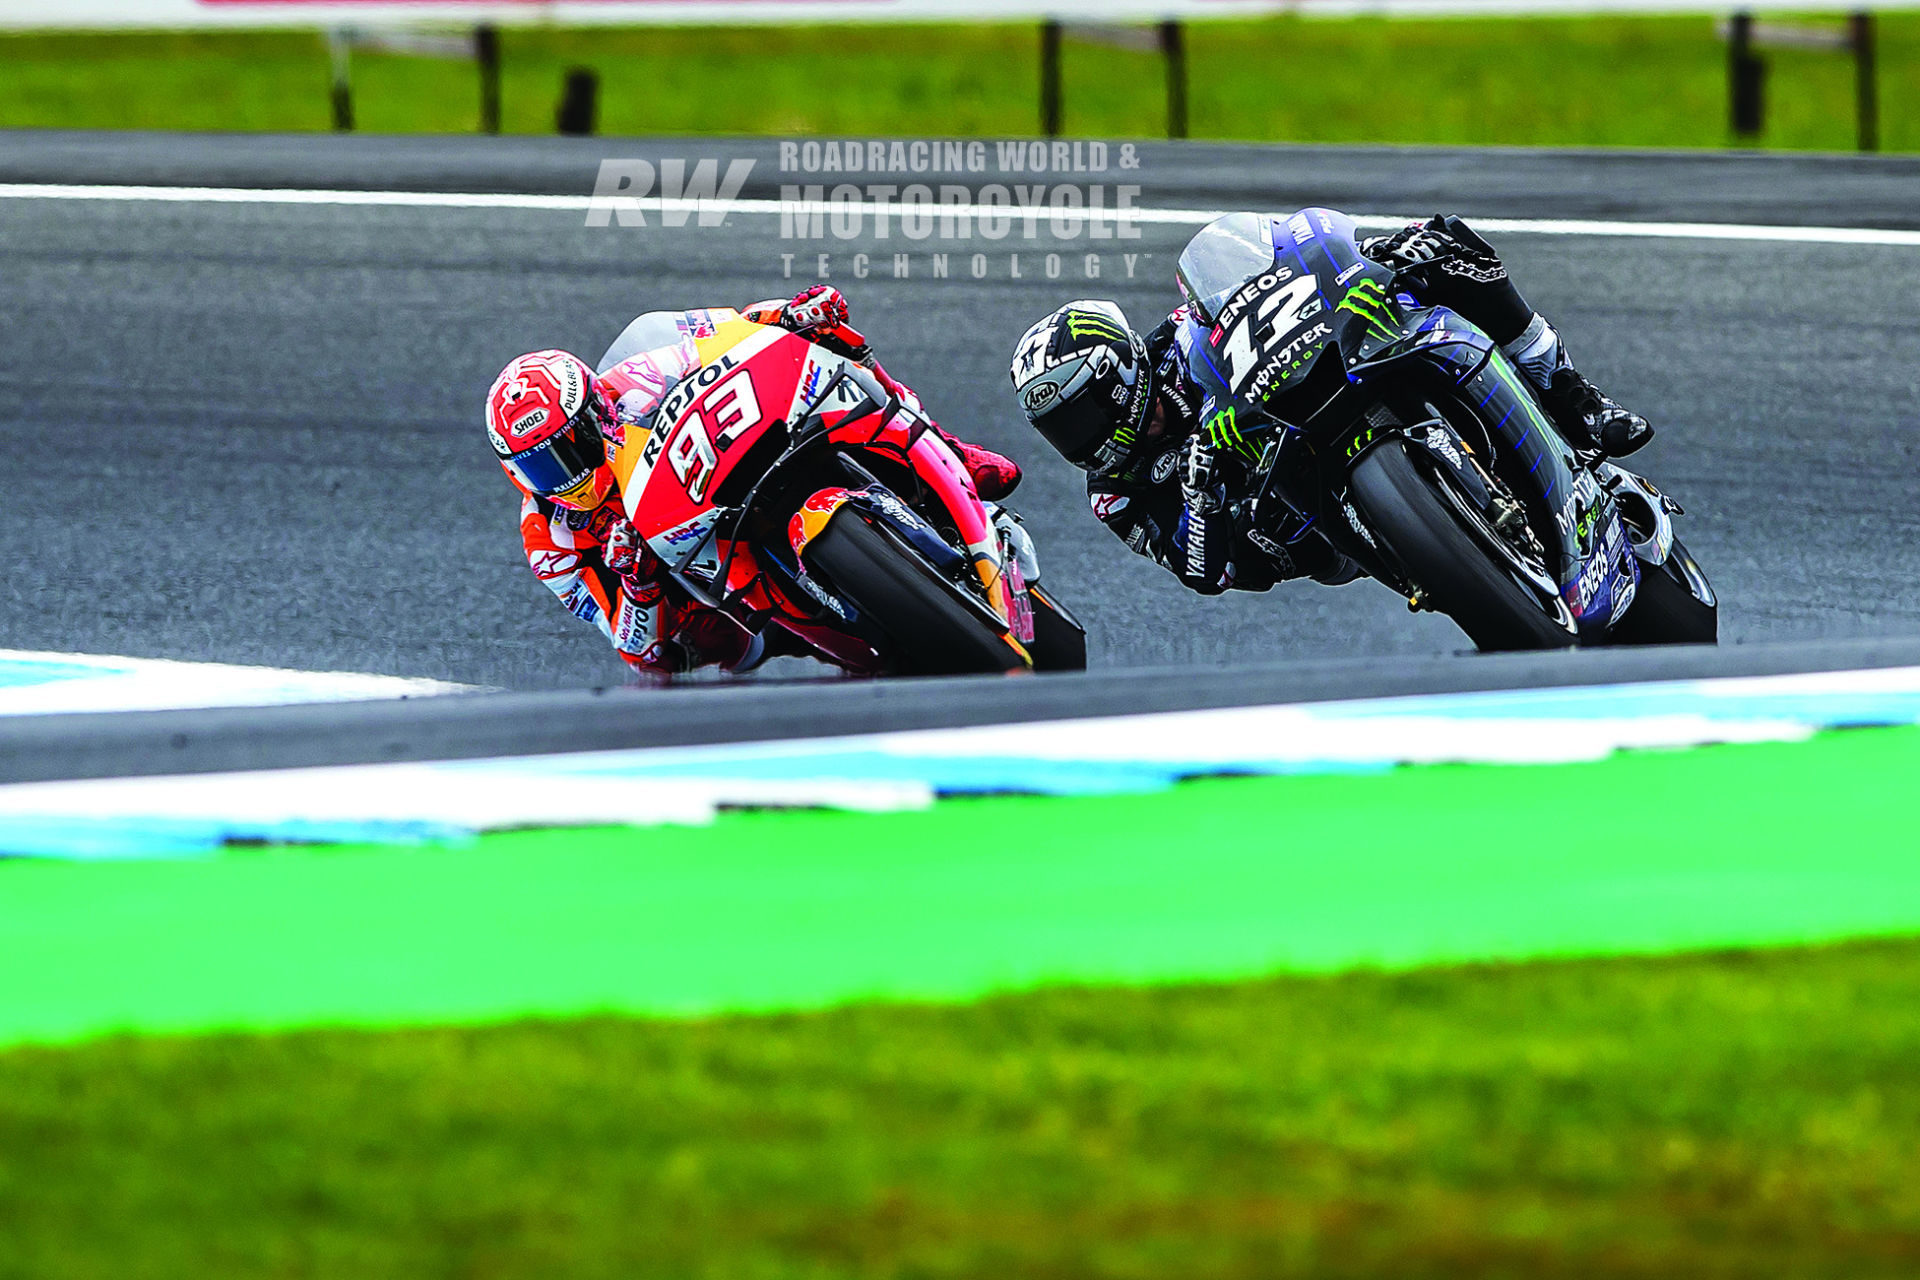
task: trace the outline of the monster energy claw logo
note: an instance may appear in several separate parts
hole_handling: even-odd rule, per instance
[[[1383,286],[1378,280],[1362,279],[1354,284],[1336,310],[1352,313],[1362,318],[1377,337],[1389,340],[1396,336],[1391,325],[1393,314]]]
[[[1230,406],[1215,413],[1205,425],[1211,441],[1215,447],[1236,453],[1249,459],[1257,460],[1258,454],[1237,428],[1235,410]]]
[[[1066,318],[1069,335],[1074,338],[1091,337],[1107,338],[1117,342],[1124,342],[1128,339],[1125,331],[1111,318],[1093,311],[1068,311]]]

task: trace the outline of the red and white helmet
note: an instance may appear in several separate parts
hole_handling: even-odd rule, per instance
[[[505,471],[526,491],[564,507],[585,511],[599,508],[613,490],[614,478],[607,455],[605,428],[611,417],[591,367],[575,356],[557,349],[525,354],[509,363],[494,383],[487,397],[486,422],[488,438]]]

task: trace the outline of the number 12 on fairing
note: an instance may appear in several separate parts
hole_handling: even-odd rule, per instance
[[[749,372],[744,368],[706,392],[698,408],[684,418],[664,454],[691,501],[702,502],[718,464],[717,450],[723,451],[760,423],[762,415]]]
[[[1309,272],[1271,292],[1255,307],[1246,308],[1233,330],[1225,336],[1220,351],[1229,388],[1236,394],[1242,393],[1257,373],[1268,345],[1285,345],[1274,341],[1274,334],[1284,332],[1287,338],[1319,309],[1313,305],[1319,298],[1318,280]]]

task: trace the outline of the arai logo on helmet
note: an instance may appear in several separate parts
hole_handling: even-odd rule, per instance
[[[1060,395],[1060,387],[1054,379],[1049,379],[1035,383],[1022,394],[1022,404],[1029,413],[1037,413],[1052,403]]]

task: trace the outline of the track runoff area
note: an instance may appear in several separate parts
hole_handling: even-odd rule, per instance
[[[1823,942],[1920,931],[1920,870],[1896,779],[1920,757],[1920,667],[1311,702],[827,737],[510,758],[0,785],[0,952],[60,981],[13,988],[0,1003],[0,1044],[79,1041],[109,1033],[487,1022],[611,1011],[658,1016],[813,1009],[861,999],[960,1000],[1045,985],[1241,979],[1265,974]],[[0,710],[17,714],[441,695],[457,684],[15,652],[0,658]],[[597,197],[22,184],[0,188],[0,201],[592,210]],[[1920,232],[1854,228],[1487,218],[1477,223],[1500,235],[1920,247]],[[704,201],[681,212],[774,220],[780,201]],[[1155,206],[1132,211],[1141,224],[1196,227],[1218,211]]]

